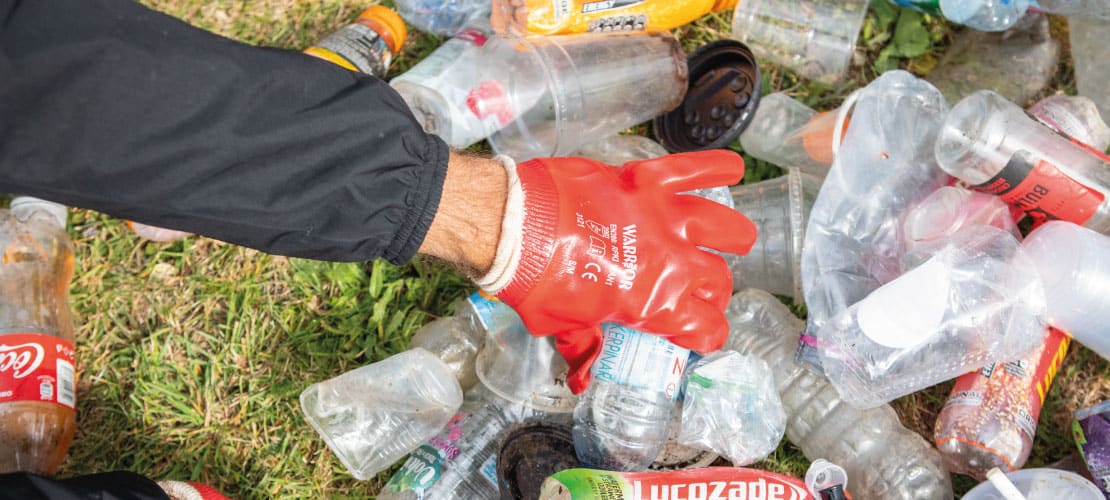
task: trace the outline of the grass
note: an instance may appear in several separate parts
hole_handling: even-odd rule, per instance
[[[296,396],[308,385],[406,349],[407,340],[421,324],[448,312],[450,303],[470,290],[466,281],[443,266],[420,259],[401,268],[384,263],[334,264],[276,257],[202,238],[191,238],[171,245],[140,241],[119,221],[91,211],[73,210],[70,219],[79,266],[70,292],[77,328],[79,367],[79,432],[60,476],[124,469],[156,478],[188,479],[208,483],[237,498],[372,497],[392,471],[366,483],[353,480],[302,418]],[[147,0],[146,4],[199,26],[247,43],[300,49],[352,20],[369,2],[349,0]],[[829,109],[889,66],[927,72],[952,37],[952,27],[926,17],[927,47],[911,57],[891,53],[897,24],[886,9],[876,8],[869,14],[849,81],[835,88],[808,83],[777,67],[764,66],[764,91],[783,90],[819,109]],[[1084,348],[1074,346],[1046,402],[1030,466],[1048,464],[1071,455],[1070,412],[1110,395],[1110,364]],[[906,425],[928,436],[950,383],[899,400],[895,406]],[[717,13],[675,31],[687,49],[729,35],[729,16]],[[443,41],[439,37],[413,32],[392,69],[394,75],[411,66]],[[809,463],[795,446],[785,443],[759,467],[801,476]],[[750,160],[745,183],[778,176],[780,168]],[[1070,61],[1066,57],[1050,91],[1075,91]],[[1066,41],[1066,22],[1054,20],[1054,34]],[[957,478],[958,492],[973,484],[967,478]],[[876,67],[886,50],[885,67]]]

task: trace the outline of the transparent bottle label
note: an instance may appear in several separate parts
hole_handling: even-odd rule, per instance
[[[603,324],[603,341],[601,352],[592,367],[592,374],[595,380],[620,384],[632,387],[654,389],[664,393],[673,400],[677,398],[683,373],[688,362],[690,351],[679,347],[663,338],[639,332],[633,329],[614,324]]]

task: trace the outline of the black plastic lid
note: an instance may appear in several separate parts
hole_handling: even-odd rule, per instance
[[[497,460],[497,473],[501,499],[505,500],[526,499],[534,499],[539,497],[542,483],[550,475],[568,469],[581,467],[574,449],[571,429],[564,425],[541,423],[530,423],[514,426],[502,441]]]
[[[822,500],[846,500],[846,496],[842,485],[836,485],[820,491],[819,493],[821,496]]]
[[[754,116],[761,96],[761,75],[753,53],[743,44],[734,40],[720,40],[701,47],[688,56],[689,86],[684,100],[678,108],[656,118],[653,123],[654,134],[670,152],[684,152],[725,148],[739,137]]]

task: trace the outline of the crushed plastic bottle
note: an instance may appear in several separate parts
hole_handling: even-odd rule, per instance
[[[656,458],[668,435],[668,428],[690,352],[662,338],[615,324],[602,324],[603,336],[601,352],[591,368],[592,382],[580,398],[574,412],[574,439],[576,452],[581,462],[588,466],[611,470],[644,471]]]
[[[933,147],[947,108],[944,99],[932,85],[903,71],[898,70],[885,73],[858,93],[845,138],[813,206],[806,229],[801,266],[803,290],[809,314],[806,334],[802,337],[801,360],[816,366],[820,363],[815,353],[821,341],[817,333],[830,318],[867,296],[870,292],[901,274],[902,241],[900,235],[901,220],[908,209],[948,182],[949,177],[936,166]]]
[[[759,356],[772,368],[776,385],[786,414],[786,437],[810,459],[824,458],[844,467],[848,473],[848,489],[857,498],[952,499],[950,478],[937,451],[923,437],[901,425],[894,410],[886,405],[867,410],[860,410],[844,402],[825,378],[795,362],[794,355],[804,323],[776,298],[765,291],[749,288],[734,295],[726,311],[730,326],[730,337],[725,348]]]
[[[404,73],[391,80],[390,84],[401,96],[426,132],[440,137],[450,146],[460,150],[484,139],[487,128],[497,126],[486,124],[469,110],[466,103],[472,85],[477,84],[476,67],[492,63],[485,60],[481,47],[485,45],[492,33],[487,21],[478,20],[461,29],[457,34]],[[530,106],[530,103],[519,103],[520,106]]]
[[[1000,196],[1007,203],[1023,210],[1039,224],[1047,220],[1064,220],[1084,225],[1099,232],[1110,233],[1110,204],[1105,197],[1110,188],[1110,159],[1079,141],[1060,134],[1032,118],[1022,109],[992,91],[979,91],[959,102],[946,118],[942,132],[936,143],[936,157],[941,167],[950,174],[964,181],[976,190]]]
[[[934,434],[935,443],[945,460],[949,470],[984,480],[988,470],[995,468],[1010,472],[1023,467],[1030,454],[1041,408],[1056,373],[1066,356],[1069,340],[1063,332],[1050,328],[1046,332],[1039,346],[1021,358],[1004,363],[995,363],[963,376],[958,379],[937,419]]]
[[[38,474],[51,474],[60,466],[73,439],[76,428],[75,360],[73,326],[66,294],[75,269],[72,244],[66,230],[66,208],[59,204],[24,196],[12,198],[10,210],[0,210],[0,313],[0,473],[23,471]]]
[[[1017,358],[1035,347],[1046,327],[1044,289],[1039,280],[1031,279],[1033,263],[1011,233],[992,226],[972,225],[954,234],[932,258],[879,288],[826,323],[817,336],[824,343],[819,352],[822,369],[846,402],[864,408],[873,407],[993,363]]]
[[[356,479],[367,480],[384,470],[441,430],[462,404],[463,395],[450,369],[431,353],[417,348],[390,357],[378,362],[350,371],[332,379],[311,385],[300,394],[300,402],[306,420],[324,439],[330,448]]]
[[[497,498],[499,489],[497,477],[497,453],[503,437],[512,425],[535,420],[567,424],[576,399],[565,385],[567,365],[555,349],[550,337],[537,338],[530,335],[515,312],[503,303],[490,301],[475,293],[469,299],[489,334],[476,362],[479,383],[466,393],[462,408],[441,432],[414,451],[388,482],[377,497],[383,500],[411,500],[423,498],[468,500],[478,498]]]
[[[441,360],[451,370],[463,391],[467,391],[477,383],[477,375],[475,369],[475,362],[478,354],[485,342],[487,327],[483,322],[482,315],[475,308],[486,307],[487,302],[464,300],[455,305],[454,315],[437,319],[425,325],[413,335],[410,341],[410,348],[421,348],[431,353]]]
[[[453,36],[466,27],[476,22],[483,23],[488,23],[491,5],[489,0],[394,0],[398,14],[416,29],[442,36]]]
[[[1015,25],[1005,31],[996,33],[968,30],[959,33],[927,77],[942,93],[949,102],[955,102],[980,89],[992,90],[1012,101],[1024,105],[1043,91],[1057,73],[1061,49],[1059,42],[1052,38],[1047,17],[1040,14],[1031,14],[1024,17]]]
[[[653,32],[666,31],[691,22],[708,13],[727,10],[736,6],[738,0],[646,0],[626,1],[567,0],[559,2],[547,0],[493,0],[493,22],[497,32],[511,32],[523,34],[552,35],[587,33],[639,31]]]
[[[791,297],[797,305],[805,302],[802,286],[801,266],[804,238],[810,212],[821,185],[821,180],[791,167],[785,176],[735,187],[731,191],[734,208],[747,216],[756,225],[759,236],[754,247],[747,255],[733,257],[729,262],[732,272],[734,289],[738,290],[747,287],[759,288],[781,295]]]
[[[1003,31],[1016,24],[1027,11],[1031,2],[1027,0],[888,0],[895,4],[907,7],[930,14],[943,17],[952,22],[964,25],[982,31]]]
[[[826,176],[833,161],[833,139],[838,116],[838,109],[819,113],[802,103],[782,93],[774,93],[761,98],[759,106],[750,124],[741,135],[740,140],[744,151],[756,158],[783,167],[794,167],[821,178]],[[846,119],[842,126],[842,135],[849,123]]]
[[[710,450],[726,458],[736,466],[746,466],[766,457],[777,448],[785,429],[785,416],[768,364],[757,356],[729,350],[720,350],[699,360],[689,368],[684,399],[682,429],[679,440],[683,445]]]

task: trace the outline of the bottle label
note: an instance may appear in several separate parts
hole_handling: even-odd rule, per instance
[[[479,470],[480,476],[486,480],[494,489],[498,489],[497,468],[497,454],[492,454],[480,465]]]
[[[1037,160],[1029,151],[1017,151],[1006,166],[994,178],[972,188],[978,191],[999,196],[1004,202],[1020,209],[1032,217],[1037,225],[1050,220],[1062,220],[1082,225],[1094,215],[1106,197],[1100,192],[1082,184],[1059,170],[1055,165],[1043,160]]]
[[[350,70],[383,78],[392,59],[392,55],[385,39],[369,25],[357,22],[339,30],[308,49],[304,52],[324,59]]]
[[[415,493],[417,499],[423,499],[428,491],[440,478],[450,462],[458,458],[461,453],[458,442],[462,436],[462,425],[470,415],[464,412],[458,412],[448,423],[444,430],[416,450],[412,452],[399,471],[393,475],[385,486],[383,490],[396,493],[407,491]]]
[[[60,338],[50,335],[33,333],[0,334],[0,403],[15,401],[37,401],[54,403],[75,410],[75,354],[73,345]]]
[[[896,4],[903,7],[908,7],[918,11],[937,16],[942,16],[942,13],[939,0],[891,0]]]
[[[473,308],[482,326],[486,331],[490,331],[495,324],[495,310],[503,305],[498,299],[487,294],[481,291],[479,291],[470,295],[467,300]]]
[[[654,389],[664,393],[672,400],[677,398],[681,384],[681,379],[689,358],[689,350],[678,347],[664,338],[639,332],[633,329],[614,324],[603,324],[603,342],[601,351],[591,370],[595,380],[615,383],[632,387]]]

